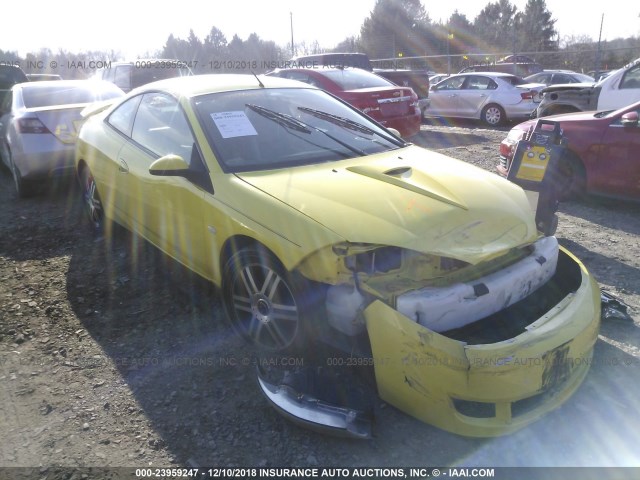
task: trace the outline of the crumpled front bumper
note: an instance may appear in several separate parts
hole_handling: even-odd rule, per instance
[[[580,272],[579,288],[568,295],[516,337],[495,343],[468,345],[430,330],[409,319],[382,302],[376,301],[365,309],[364,314],[372,349],[376,381],[379,395],[382,399],[418,419],[448,431],[463,435],[485,437],[510,433],[530,423],[562,404],[579,386],[588,372],[600,325],[600,294],[597,284],[576,257],[560,249]]]
[[[535,309],[535,313],[519,322],[514,335],[501,332],[500,336],[480,322],[473,325],[475,332],[464,334],[454,330],[438,334],[379,300],[372,302],[363,311],[372,357],[359,360],[373,370],[374,379],[369,387],[361,385],[339,372],[328,373],[327,368],[307,368],[282,381],[272,382],[259,372],[259,385],[266,397],[276,409],[295,422],[317,430],[354,438],[370,438],[373,421],[372,399],[377,395],[383,400],[415,418],[445,430],[465,436],[488,437],[511,433],[527,425],[565,402],[579,386],[588,372],[599,330],[601,313],[599,288],[582,263],[561,247],[557,272],[547,285],[527,301],[537,304],[542,299],[542,307],[527,303],[503,318],[517,322],[521,312]]]

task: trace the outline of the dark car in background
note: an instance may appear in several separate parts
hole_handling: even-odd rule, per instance
[[[97,70],[93,77],[95,79],[104,80],[113,83],[127,93],[131,90],[138,87],[156,81],[176,77],[188,76],[193,74],[187,63],[176,60],[166,59],[143,59],[129,62],[111,62],[109,67]]]
[[[374,73],[385,78],[398,86],[411,87],[418,97],[419,108],[423,114],[428,105],[429,90],[430,86],[429,75],[426,70],[394,69],[374,69]]]
[[[586,192],[615,197],[626,197],[640,200],[640,163],[637,158],[640,147],[640,125],[638,121],[640,113],[640,102],[617,110],[570,113],[545,117],[545,121],[558,122],[567,141],[567,152],[564,156],[561,171],[564,176],[563,200],[574,197]],[[536,123],[536,118],[514,126],[500,146],[500,162],[496,169],[501,175],[506,176],[511,165],[516,145]]]
[[[268,75],[300,81],[315,86],[331,93],[340,98],[386,127],[396,129],[403,137],[407,138],[419,133],[422,115],[418,105],[418,98],[416,94],[411,88],[398,86],[387,80],[371,72],[358,68],[340,67],[336,68],[320,67],[318,68],[303,68],[281,69],[269,73]]]
[[[13,85],[20,83],[29,81],[22,69],[18,65],[4,64],[0,64],[0,104],[1,104],[5,95],[9,92]]]

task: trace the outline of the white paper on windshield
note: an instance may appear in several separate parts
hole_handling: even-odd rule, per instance
[[[225,138],[230,138],[257,135],[257,132],[249,119],[243,111],[230,111],[228,112],[219,112],[211,113],[211,116],[222,137]]]

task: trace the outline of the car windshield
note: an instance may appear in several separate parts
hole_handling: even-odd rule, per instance
[[[60,105],[83,104],[92,103],[96,101],[107,100],[125,95],[119,88],[114,85],[107,82],[102,82],[80,81],[81,84],[71,85],[49,85],[45,86],[40,83],[37,83],[31,86],[24,86],[22,90],[23,101],[26,108],[40,108]]]
[[[347,105],[320,90],[295,88],[291,89],[267,89],[238,91],[210,94],[196,97],[193,101],[197,114],[223,170],[229,173],[265,170],[322,163],[378,153],[402,147],[405,143]]]
[[[359,69],[340,69],[338,70],[332,70],[322,71],[322,74],[340,86],[343,91],[355,90],[358,89],[369,88],[386,87],[393,86],[393,84],[383,78],[369,72]]]

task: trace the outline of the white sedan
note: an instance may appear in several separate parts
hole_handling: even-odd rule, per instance
[[[12,173],[18,197],[26,197],[35,192],[38,186],[47,182],[50,177],[70,175],[75,172],[74,158],[76,137],[82,119],[80,113],[84,107],[92,103],[124,96],[124,92],[113,84],[105,81],[71,80],[56,80],[19,83],[13,86],[0,105],[0,159]]]
[[[425,112],[425,116],[451,117],[479,119],[492,126],[500,125],[507,120],[528,119],[537,106],[540,100],[539,91],[546,85],[526,83],[522,78],[509,74],[493,72],[474,72],[469,73],[453,75],[432,87],[430,93],[430,104]]]

